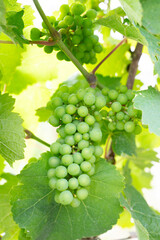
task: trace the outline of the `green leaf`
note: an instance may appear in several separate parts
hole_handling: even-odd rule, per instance
[[[126,154],[129,155],[134,155],[132,154],[136,155],[136,150],[135,139],[135,135],[123,132],[121,132],[113,134],[112,139],[112,143],[113,151],[118,155]]]
[[[52,114],[52,111],[46,108],[46,107],[42,107],[36,110],[36,116],[40,117],[39,118],[39,120],[38,118],[39,122],[43,122],[47,121]]]
[[[140,33],[139,29],[132,25],[124,25],[121,20],[120,16],[116,15],[112,15],[105,18],[98,19],[95,23],[100,25],[105,26],[119,32],[123,35],[127,37],[137,41],[145,45],[147,45],[147,43],[145,39],[141,33]]]
[[[107,120],[103,120],[101,123],[102,138],[101,144],[105,144],[109,134],[110,134],[109,130],[108,129],[108,125],[109,121]]]
[[[136,230],[138,237],[139,240],[150,240],[149,237],[149,235],[147,231],[143,226],[138,220],[134,220],[136,228]]]
[[[5,10],[5,6],[3,0],[0,0],[0,22],[1,24],[5,24],[6,23],[5,16],[6,11]]]
[[[24,155],[24,153],[23,155],[25,145],[24,140],[24,133],[22,125],[22,120],[18,114],[10,111],[13,109],[14,99],[7,94],[6,94],[1,95],[0,93],[0,153],[11,166],[14,161],[19,159],[23,159]]]
[[[18,240],[31,240],[31,238],[27,236],[27,235],[24,229],[21,229],[19,235]]]
[[[103,76],[100,74],[96,74],[98,85],[102,87],[103,89],[103,87],[107,87],[111,89],[115,89],[115,88],[120,86],[120,84],[121,78],[119,77],[117,77]]]
[[[73,240],[88,236],[94,236],[106,231],[112,227],[116,222],[122,209],[120,208],[118,198],[119,194],[123,187],[123,178],[115,168],[115,167],[110,164],[106,163],[106,161],[102,159],[96,163],[96,173],[91,179],[91,184],[89,188],[89,195],[87,199],[81,203],[81,205],[77,208],[73,208],[69,206],[63,206],[54,202],[54,192],[48,186],[47,172],[48,158],[52,155],[49,153],[45,153],[38,162],[26,166],[20,175],[20,185],[14,188],[12,192],[12,211],[14,216],[14,220],[23,228],[27,230],[29,236],[30,236],[34,239],[42,239],[51,240],[55,239],[62,240]]]
[[[5,166],[4,162],[4,158],[0,155],[0,176],[3,172],[3,170]]]
[[[120,0],[120,2],[123,8],[131,22],[134,22],[139,24],[140,26],[141,24],[142,16],[142,12],[143,10],[140,2],[138,1],[140,0]]]
[[[145,28],[150,32],[153,34],[155,34],[159,35],[160,33],[160,23],[159,25],[160,19],[160,13],[159,15],[160,9],[160,1],[158,0],[153,0],[155,1],[149,0],[140,0],[141,4],[142,4],[143,12],[143,16],[142,23]]]
[[[19,233],[19,229],[18,225],[14,222],[11,211],[10,198],[10,192],[13,186],[17,184],[18,180],[17,177],[10,174],[6,174],[6,173],[0,176],[4,179],[5,179],[6,183],[2,185],[0,185],[0,210],[1,208],[0,215],[0,235],[3,233],[5,233],[4,237],[3,235],[3,240],[17,240]]]
[[[160,116],[160,92],[159,92],[155,89],[153,87],[149,87],[148,90],[144,90],[139,92],[138,93],[134,99],[134,106],[138,109],[142,111],[142,120],[143,124],[145,124],[149,126],[149,131],[152,133],[154,133],[160,136],[160,120],[159,122]]]
[[[148,232],[149,238],[149,239],[154,240],[159,240],[160,238],[160,215],[157,214],[150,208],[145,200],[142,196],[134,187],[127,185],[125,190],[124,191],[126,198],[126,200],[121,194],[121,203],[123,207],[127,208],[130,212],[134,220],[139,221],[142,226],[147,230],[145,231],[144,231],[147,237],[146,231]]]

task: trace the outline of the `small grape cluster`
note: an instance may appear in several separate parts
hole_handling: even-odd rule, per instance
[[[141,111],[138,110],[133,107],[133,104],[132,99],[133,99],[135,95],[133,91],[134,90],[128,90],[126,86],[122,85],[116,90],[112,89],[111,90],[107,88],[108,87],[102,89],[102,94],[107,97],[107,105],[108,109],[111,109],[109,111],[103,110],[101,111],[101,115],[107,119],[109,123],[108,124],[108,128],[111,132],[117,130],[121,131],[125,131],[128,133],[133,133],[136,135],[141,133],[142,129],[140,125],[139,124],[141,117]]]
[[[48,162],[49,168],[48,172],[49,184],[51,188],[56,190],[55,197],[55,201],[64,205],[70,205],[73,207],[78,207],[83,200],[87,198],[88,194],[87,188],[91,182],[90,176],[94,175],[95,171],[95,163],[103,153],[103,149],[98,144],[102,138],[102,134],[99,123],[96,120],[97,115],[95,113],[100,111],[106,104],[106,97],[102,95],[101,90],[90,88],[77,90],[77,93],[69,94],[67,87],[64,86],[60,88],[57,97],[53,97],[48,104],[48,107],[53,110],[53,115],[49,118],[49,122],[52,126],[57,127],[57,131],[61,137],[49,147],[53,156],[49,158]]]
[[[57,20],[54,16],[48,17],[49,21],[54,27],[61,35],[63,41],[73,54],[80,62],[82,64],[87,64],[89,63],[94,64],[97,62],[96,53],[100,53],[102,51],[102,47],[99,41],[98,36],[94,34],[94,25],[93,21],[96,17],[97,13],[95,9],[90,9],[85,12],[85,6],[79,3],[73,3],[70,7],[66,3],[60,7],[60,14]],[[48,41],[50,39],[50,35],[46,26],[43,22],[41,27],[43,27],[42,31],[36,28],[31,28],[30,36],[33,41],[37,40],[44,39]],[[45,46],[43,50],[47,53],[51,53],[54,50],[58,51],[57,56],[58,60],[64,60],[69,61],[68,57],[67,57],[63,51],[61,51],[57,44],[53,46]]]

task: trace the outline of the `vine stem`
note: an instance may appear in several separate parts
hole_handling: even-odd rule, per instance
[[[74,56],[64,43],[62,42],[61,37],[58,31],[55,30],[55,29],[50,23],[48,19],[40,5],[38,1],[39,0],[33,0],[34,4],[35,4],[36,8],[40,15],[46,25],[47,26],[52,38],[57,41],[57,44],[60,48],[73,63],[79,70],[91,85],[96,82],[96,76],[95,78],[94,74],[90,74],[80,63]]]
[[[31,44],[36,44],[49,46],[53,46],[58,42],[56,41],[30,41],[29,39],[28,43]],[[10,41],[8,41],[0,40],[0,44],[14,44],[14,42]]]
[[[48,147],[50,147],[50,144],[41,139],[33,134],[30,130],[26,129],[24,129],[25,134],[26,132],[26,137],[24,138],[29,139],[33,139],[44,145]]]
[[[127,38],[125,38],[118,44],[117,45],[103,60],[102,58],[102,60],[92,71],[91,73],[94,74],[95,74],[95,73],[98,69],[106,60],[107,59],[121,46],[124,42],[127,42]]]

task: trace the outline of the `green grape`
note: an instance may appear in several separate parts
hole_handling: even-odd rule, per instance
[[[88,197],[88,193],[87,189],[83,188],[79,189],[78,189],[76,193],[79,200],[83,201],[84,200]]]
[[[56,193],[54,197],[54,199],[56,203],[60,203],[59,197],[60,193],[59,191],[56,191]]]
[[[71,146],[73,146],[75,143],[74,136],[66,136],[65,139],[65,143]]]
[[[66,56],[65,55],[63,51],[59,51],[56,55],[57,59],[61,61],[62,60],[64,60]]]
[[[60,159],[57,157],[50,157],[48,161],[49,165],[49,166],[54,168],[58,166],[60,163]]]
[[[101,110],[100,115],[101,113],[102,117],[107,117],[108,113],[106,110]]]
[[[55,169],[54,168],[50,168],[47,173],[48,178],[51,178],[55,176]]]
[[[84,63],[88,64],[90,60],[90,55],[87,51],[86,53],[85,51],[84,56],[82,60]],[[93,48],[88,46],[87,45],[88,50],[90,48]]]
[[[83,32],[81,32],[83,31],[79,28],[75,30],[75,35],[80,35],[81,36]],[[78,49],[78,48],[77,47],[77,49]]]
[[[135,128],[135,126],[134,122],[130,121],[128,122],[126,122],[124,126],[124,130],[129,133],[133,132]]]
[[[83,18],[80,16],[76,15],[75,17],[74,15],[74,22],[76,26],[82,26],[83,22]]]
[[[124,94],[119,94],[118,99],[117,97],[117,101],[123,105],[125,105],[128,101],[128,97]]]
[[[85,90],[84,89],[80,89],[76,92],[78,93],[76,94],[78,99],[81,100],[83,99],[85,94]]]
[[[95,163],[96,159],[96,158],[93,154],[92,157],[86,160],[88,161],[92,164]]]
[[[116,125],[117,130],[121,130],[120,131],[124,129],[124,123],[122,121],[118,121],[116,124]]]
[[[65,179],[58,179],[56,183],[56,189],[59,191],[65,191],[68,187],[68,181]]]
[[[121,120],[120,121],[124,119],[125,114],[122,112],[118,112],[116,115],[117,120]]]
[[[79,120],[75,119],[73,122],[73,124],[77,127],[80,122]]]
[[[99,37],[96,35],[91,35],[89,38],[91,41],[93,45],[97,44],[99,40]]]
[[[120,112],[122,108],[122,106],[119,102],[115,102],[113,103],[112,103],[111,107],[114,113],[115,112]]]
[[[48,54],[52,53],[53,51],[53,46],[44,46],[44,52]]]
[[[87,50],[86,45],[84,43],[80,43],[77,47],[79,51],[84,52]],[[85,94],[85,90],[81,89],[79,89],[84,91],[84,95]],[[82,100],[84,98],[79,99]]]
[[[56,188],[57,178],[54,177],[49,180],[49,184],[50,188],[55,189]]]
[[[90,159],[92,156],[92,150],[89,148],[83,148],[82,152],[81,153],[83,158],[86,159]]]
[[[55,155],[59,154],[59,151],[61,144],[57,142],[55,142],[51,144],[50,148],[51,152]]]
[[[59,151],[61,155],[63,155],[70,154],[72,150],[71,148],[72,147],[67,144],[62,144]]]
[[[55,114],[58,118],[62,118],[65,113],[65,107],[64,106],[60,106],[56,108],[54,112]]]
[[[65,143],[63,138],[58,138],[57,141],[58,143],[63,144]]]
[[[110,113],[108,113],[110,117],[114,116],[116,114],[112,111],[112,110],[108,112]]]
[[[66,17],[65,15],[64,21],[67,26],[69,26],[73,24],[74,20],[75,19],[71,16],[67,15]]]
[[[53,97],[55,98],[51,98],[53,99],[51,100],[53,108],[55,109],[55,108],[63,105],[63,102],[61,98],[59,97]]]
[[[84,57],[84,53],[79,51],[75,53],[76,58],[78,59],[82,59]]]
[[[66,113],[71,115],[75,113],[76,111],[76,107],[74,105],[70,104],[66,106]]]
[[[89,106],[93,105],[94,104],[96,99],[95,100],[95,96],[91,93],[86,93],[84,96],[84,103]]]
[[[37,28],[32,28],[30,32],[30,37],[32,41],[38,41],[40,38],[41,37],[41,33],[39,29]]]
[[[97,11],[93,9],[89,9],[86,13],[87,18],[94,19],[95,19],[97,15]]]
[[[63,178],[67,176],[67,171],[66,167],[62,166],[58,166],[55,171],[55,173],[56,177],[61,178]]]
[[[62,118],[62,120],[64,124],[71,123],[72,121],[72,116],[68,114],[64,114]]]
[[[132,100],[135,96],[135,95],[131,89],[127,90],[126,94],[129,100]]]
[[[83,140],[82,140],[78,143],[78,148],[81,150],[85,148],[89,147],[89,141]]]
[[[56,130],[59,134],[61,138],[65,138],[66,136],[65,130],[64,126],[62,126]]]
[[[76,131],[76,126],[72,123],[68,123],[67,125],[66,123],[64,130],[65,128],[65,133],[69,135],[73,135]]]
[[[76,95],[77,94],[71,94],[68,99],[68,102],[71,104],[76,105],[79,101]]]
[[[78,133],[75,133],[74,138],[75,142],[77,142],[77,143],[81,141],[82,139],[82,134]]]
[[[48,121],[51,125],[55,127],[59,126],[60,122],[59,124],[59,119],[52,115],[53,116],[50,116]]]
[[[90,132],[90,139],[95,142],[100,142],[102,138],[102,133],[100,129],[98,128],[93,128]]]
[[[90,59],[90,63],[93,64],[95,64],[97,62],[97,58],[95,57],[94,57]]]
[[[95,123],[95,119],[94,116],[90,115],[89,115],[85,117],[85,122],[90,126],[94,124]]]
[[[95,148],[95,146],[94,145],[90,145],[89,147],[91,150],[93,155]]]
[[[66,191],[61,192],[59,196],[60,203],[63,205],[67,205],[71,204],[72,200],[73,202],[73,197],[72,193],[68,190],[64,190]]]
[[[128,89],[127,90],[127,86],[123,85],[122,84],[119,88],[119,91],[122,93],[126,93]]]
[[[94,47],[94,51],[97,53],[101,53],[103,49],[104,48],[100,45],[102,44],[97,43]]]
[[[65,4],[63,4],[62,6],[61,4],[60,11],[61,13],[65,15],[67,15],[68,14],[70,10],[69,5]]]
[[[77,129],[79,133],[83,134],[88,132],[89,130],[89,125],[87,123],[83,122],[82,122],[78,124]]]
[[[111,121],[108,125],[108,129],[111,131],[114,131],[116,128],[116,123],[112,122]]]
[[[79,176],[78,179],[79,185],[83,186],[81,187],[86,187],[90,185],[91,181],[90,177],[86,174],[83,174]]]
[[[78,3],[73,3],[71,6],[70,10],[73,15],[81,15],[85,10],[85,8],[82,4]]]
[[[87,161],[83,161],[80,166],[81,170],[84,172],[88,172],[91,168],[92,167],[91,163]],[[81,176],[82,176],[82,175],[81,174]]]
[[[125,113],[124,119],[125,121],[129,121],[130,117],[131,116],[129,116],[126,114]]]
[[[102,116],[100,112],[99,111],[95,111],[94,114],[94,116],[97,122],[101,121],[102,120]]]
[[[82,138],[85,140],[89,140],[90,137],[88,133],[84,133],[86,134],[83,134]]]
[[[81,153],[77,152],[73,154],[73,162],[77,164],[79,164],[83,162],[83,159]]]
[[[74,190],[78,188],[79,184],[78,180],[76,179],[78,178],[73,178],[75,177],[71,178],[70,177],[68,184],[68,185],[71,190]]]
[[[84,106],[80,106],[78,109],[78,111],[77,111],[79,116],[82,117],[84,117],[88,115],[88,108]]]
[[[61,161],[62,159],[62,164],[66,166],[68,166],[73,163],[73,156],[68,154],[67,155],[63,155]]]
[[[64,102],[67,103],[68,101],[69,93],[63,93],[61,97]],[[71,115],[70,112],[69,114]],[[66,113],[68,113],[67,111]]]
[[[96,98],[95,105],[97,109],[99,109],[103,108],[106,104],[106,100],[104,96],[102,95],[100,96],[99,96]]]
[[[110,90],[108,93],[109,98],[112,100],[113,100],[117,99],[118,95],[118,92],[115,90]]]
[[[94,154],[96,157],[100,157],[103,153],[103,150],[101,146],[95,146],[94,149]]]
[[[70,205],[75,208],[80,206],[80,202],[81,203],[78,199],[74,197],[73,200]]]
[[[87,37],[93,35],[93,30],[90,28],[85,28],[84,27],[83,32],[84,37]]]
[[[80,171],[80,168],[78,164],[74,163],[73,163],[69,165],[68,168],[68,172],[71,176],[75,176],[79,175]]]
[[[133,105],[129,106],[127,111],[129,116],[131,117],[135,117],[137,114],[137,110],[133,108]]]
[[[83,20],[83,27],[86,28],[91,28],[93,25],[92,20],[88,18],[87,18]]]
[[[110,91],[109,88],[105,87],[102,89],[102,94],[106,96],[107,96],[109,91]]]
[[[134,134],[137,135],[141,133],[142,132],[142,128],[138,125],[136,125],[134,130]]]
[[[95,173],[95,167],[91,167],[90,171],[89,171],[86,173],[90,176],[93,176]]]
[[[72,43],[75,45],[78,45],[81,41],[81,37],[78,35],[73,35],[72,39]]]

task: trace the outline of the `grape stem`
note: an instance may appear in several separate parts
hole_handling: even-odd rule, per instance
[[[58,42],[56,41],[41,41],[43,40],[39,41],[32,41],[28,40],[28,43],[32,45],[32,44],[36,44],[49,46],[53,46]],[[14,44],[14,42],[10,41],[6,41],[0,40],[0,44]]]
[[[124,42],[127,42],[127,38],[123,38],[123,40],[118,44],[117,45],[103,60],[102,58],[102,61],[93,69],[91,73],[94,74],[95,74],[95,73],[98,69],[106,60],[107,59],[121,46]]]
[[[30,130],[26,129],[24,129],[24,131],[26,134],[25,140],[26,139],[33,139],[44,145],[48,147],[50,147],[50,144],[41,139],[33,134]]]

